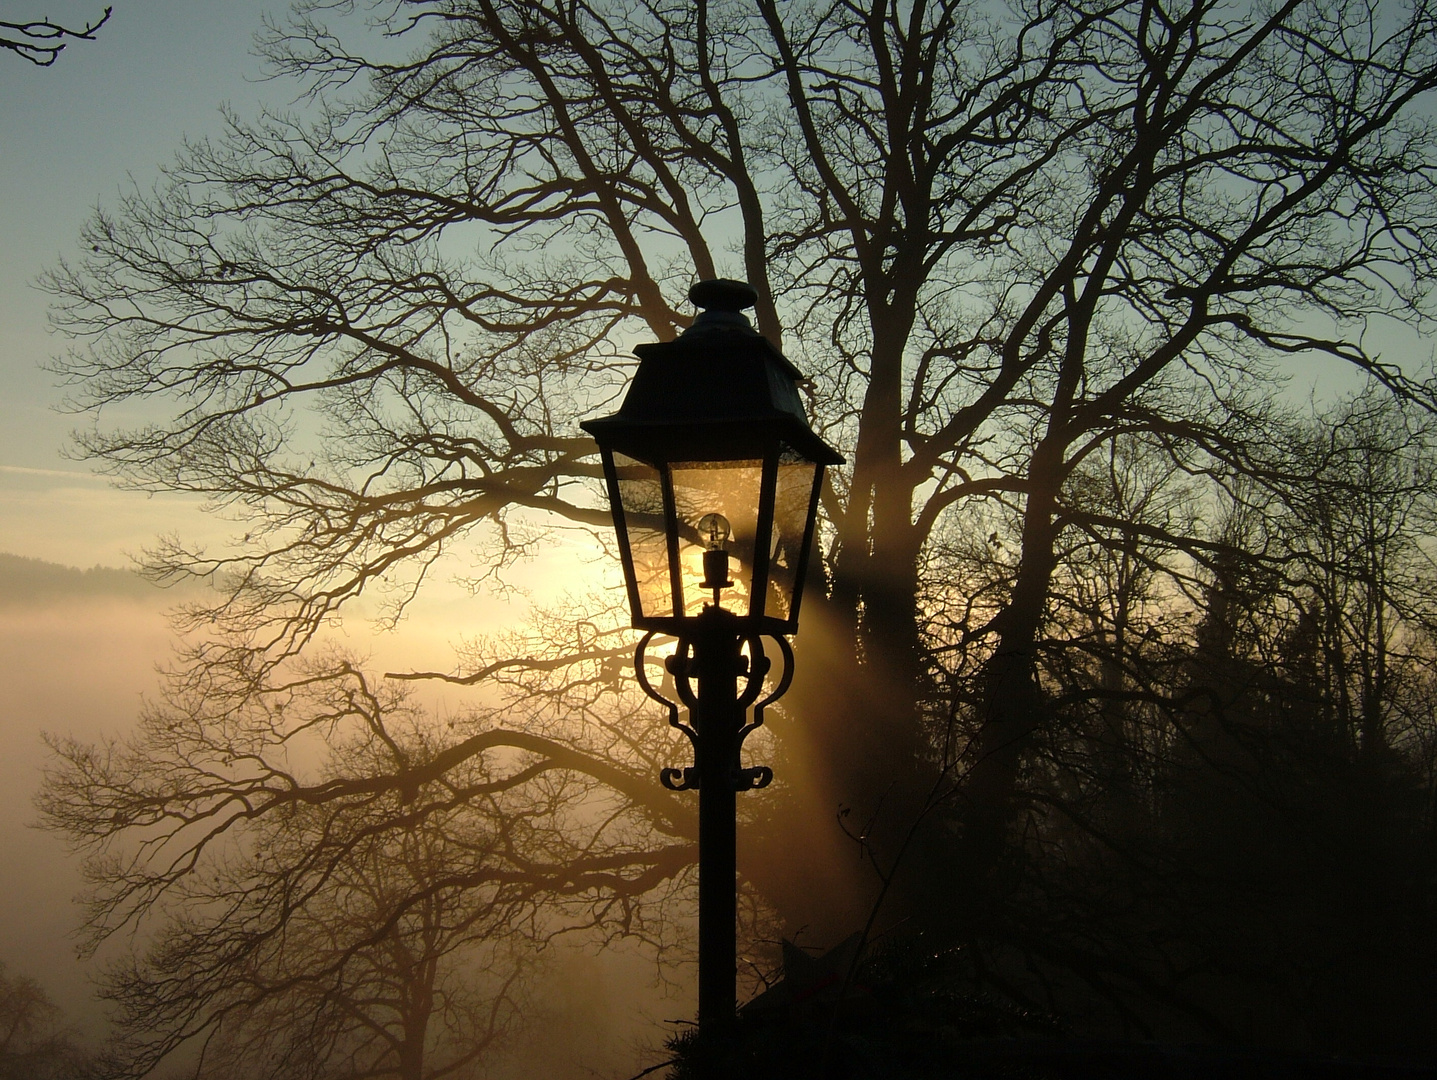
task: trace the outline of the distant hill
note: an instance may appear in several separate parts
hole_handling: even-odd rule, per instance
[[[131,570],[99,566],[83,569],[0,552],[0,606],[19,603],[32,603],[67,598],[93,598],[106,597],[154,600],[160,598],[157,587]]]

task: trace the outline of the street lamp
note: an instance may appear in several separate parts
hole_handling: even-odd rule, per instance
[[[756,303],[757,293],[748,283],[711,279],[694,285],[688,298],[702,310],[690,328],[672,342],[638,345],[639,365],[618,413],[581,423],[599,444],[635,628],[646,631],[635,653],[636,672],[645,692],[668,707],[670,723],[690,737],[696,761],[692,767],[663,769],[660,780],[672,790],[699,790],[699,1019],[701,1032],[733,1020],[736,995],[735,792],[765,786],[773,777],[769,767],[742,768],[741,743],[762,721],[762,709],[787,690],[794,666],[786,635],[795,634],[824,468],[844,461],[809,428],[797,387],[802,376],[771,343],[753,329],[743,311]],[[644,650],[658,633],[675,637],[679,647],[666,664],[691,720],[680,722],[677,704],[656,693],[645,674]],[[776,642],[785,662],[780,683],[759,699],[770,664],[763,651],[764,636]]]

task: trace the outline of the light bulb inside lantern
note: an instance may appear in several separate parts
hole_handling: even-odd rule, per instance
[[[729,522],[723,515],[715,513],[709,513],[700,518],[697,524],[697,530],[708,551],[722,550],[731,535],[731,527]]]
[[[700,518],[697,524],[697,531],[706,548],[703,554],[704,579],[701,588],[713,590],[714,606],[718,606],[720,590],[734,585],[728,577],[728,554],[724,547],[731,534],[730,522],[723,516],[716,513],[709,513]]]

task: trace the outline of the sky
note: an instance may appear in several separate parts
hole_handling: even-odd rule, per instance
[[[0,58],[0,552],[67,565],[121,567],[162,532],[216,539],[229,529],[201,511],[195,500],[119,491],[65,451],[80,418],[57,410],[64,393],[42,366],[68,344],[46,328],[49,299],[34,283],[56,260],[76,253],[80,227],[97,204],[111,204],[130,186],[150,187],[184,140],[218,132],[221,105],[252,115],[263,102],[283,109],[294,98],[291,88],[260,80],[250,41],[265,15],[282,16],[288,5],[254,0],[115,0],[115,13],[94,42],[73,42],[51,68],[38,68],[5,52]],[[34,830],[31,798],[47,755],[40,733],[72,734],[88,741],[126,733],[147,694],[152,696],[174,640],[163,614],[171,597],[98,593],[25,603],[0,595],[0,845],[0,959],[10,973],[34,976],[82,1032],[96,1036],[104,1024],[88,989],[93,966],[77,961],[73,931],[80,913],[70,900],[82,886],[78,865],[56,837]],[[459,636],[505,618],[505,600],[494,596],[473,597],[441,582],[396,634],[374,639],[361,618],[347,625],[356,647],[386,669],[447,667]],[[66,25],[81,25],[103,9],[101,0],[0,0],[0,21],[47,16]],[[590,982],[621,978],[630,997],[646,983],[639,959],[614,953],[602,959],[567,958]],[[540,581],[545,570],[519,568],[518,585]],[[614,1046],[620,1058],[632,1062],[632,1046]],[[563,1026],[587,1030],[577,1012]],[[647,1007],[681,1016],[660,1000]]]
[[[95,42],[73,42],[51,68],[38,68],[7,53],[0,57],[0,370],[0,551],[79,567],[124,565],[163,532],[203,540],[231,535],[230,523],[202,513],[196,498],[118,491],[86,463],[66,455],[71,433],[86,420],[62,409],[65,391],[43,365],[70,346],[64,336],[48,331],[49,298],[36,281],[62,258],[76,256],[80,229],[97,205],[113,205],[125,190],[151,187],[184,141],[221,133],[221,106],[251,117],[263,105],[284,110],[295,105],[297,83],[265,80],[251,40],[265,18],[283,22],[287,0],[122,0]],[[81,25],[104,7],[86,0],[0,0],[0,20],[41,12],[62,23]],[[121,410],[106,414],[112,424],[127,419]],[[534,570],[529,581],[542,582],[543,572]]]
[[[149,188],[184,139],[217,133],[222,104],[250,116],[262,102],[283,109],[294,101],[294,84],[264,81],[250,43],[263,18],[282,19],[288,5],[280,0],[122,0],[95,42],[73,42],[53,67],[40,69],[7,54],[0,58],[0,373],[0,551],[79,566],[122,565],[161,532],[174,531],[196,538],[220,535],[225,525],[201,514],[194,499],[117,491],[82,462],[64,456],[69,435],[82,419],[58,410],[64,392],[42,365],[68,347],[64,338],[46,331],[49,299],[34,282],[60,258],[75,253],[80,228],[97,203],[111,203],[131,184]],[[0,19],[43,13],[63,22],[82,24],[103,9],[100,0],[0,0]],[[1332,366],[1310,360],[1288,392],[1303,398]],[[1386,351],[1389,359],[1413,347],[1395,338]]]
[[[216,132],[222,103],[249,113],[261,100],[285,104],[282,87],[254,80],[258,65],[250,53],[250,39],[263,14],[279,6],[253,0],[121,0],[95,42],[73,42],[52,67],[40,69],[6,52],[0,59],[0,287],[0,550],[78,566],[119,565],[162,530],[212,528],[190,501],[118,492],[91,474],[87,465],[64,457],[68,436],[79,420],[55,409],[64,395],[41,364],[66,349],[66,341],[46,330],[49,299],[35,287],[35,280],[61,257],[74,254],[81,225],[97,204],[111,202],[131,182],[147,188],[184,139]],[[96,17],[104,4],[79,0],[0,0],[0,19],[42,15],[74,25]]]

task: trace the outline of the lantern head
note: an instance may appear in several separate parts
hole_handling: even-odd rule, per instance
[[[618,413],[581,423],[600,447],[635,628],[679,633],[707,607],[722,607],[758,633],[796,633],[799,605],[814,529],[824,467],[844,461],[810,429],[798,390],[801,375],[770,342],[755,331],[742,311],[756,303],[756,291],[742,281],[712,280],[695,284],[688,297],[702,310],[690,328],[674,341],[637,346],[639,365]]]

